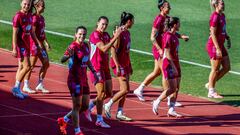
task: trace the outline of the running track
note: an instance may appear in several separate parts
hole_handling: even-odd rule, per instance
[[[149,87],[145,93],[147,102],[139,102],[131,92],[126,100],[125,113],[130,117],[134,118],[134,122],[122,122],[115,120],[116,105],[113,106],[112,115],[113,113],[112,120],[105,120],[112,125],[112,129],[106,129],[96,128],[94,124],[89,122],[81,115],[81,127],[86,135],[148,135],[171,134],[189,134],[193,135],[208,134],[214,135],[223,134],[240,134],[240,108],[232,107],[227,105],[219,104],[203,99],[181,94],[178,100],[185,106],[177,109],[177,111],[185,115],[185,117],[180,119],[172,118],[168,118],[166,115],[167,109],[166,102],[161,103],[160,116],[153,115],[150,102],[158,96],[160,91],[158,89]],[[66,84],[67,72],[67,68],[63,66],[52,64],[51,65],[46,77],[45,82],[46,87],[51,91],[51,94],[34,94],[25,100],[18,100],[14,97],[12,95],[10,91],[14,83],[17,66],[17,60],[7,51],[0,49],[0,135],[55,135],[59,134],[56,122],[57,117],[62,116],[70,110],[72,104]],[[31,83],[33,89],[36,85],[38,72],[40,67],[39,68],[39,63],[32,74]],[[113,88],[115,92],[119,86],[116,79],[113,79]],[[91,98],[96,97],[96,91],[91,84]],[[135,89],[139,85],[131,81],[131,91]],[[70,125],[67,131],[73,134],[73,127]],[[95,112],[92,116],[94,121],[96,117]]]

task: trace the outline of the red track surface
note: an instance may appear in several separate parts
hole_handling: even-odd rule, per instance
[[[148,135],[171,134],[190,134],[194,135],[203,134],[240,134],[240,108],[237,108],[226,105],[219,104],[195,97],[181,94],[178,100],[185,106],[177,109],[177,111],[185,115],[185,117],[180,119],[172,118],[168,118],[166,115],[167,109],[166,102],[161,103],[160,116],[155,116],[151,110],[151,100],[156,98],[160,93],[158,89],[149,87],[145,92],[147,102],[139,102],[131,92],[128,96],[124,110],[126,114],[135,120],[132,122],[122,122],[115,120],[115,114],[111,120],[105,120],[113,127],[110,129],[106,129],[96,128],[94,123],[88,122],[85,118],[81,116],[80,125],[86,135],[96,135],[100,134],[107,135]],[[65,115],[71,108],[72,105],[70,96],[66,85],[67,73],[67,68],[55,64],[51,64],[45,80],[45,85],[51,92],[51,94],[33,94],[28,98],[24,100],[19,100],[12,96],[10,90],[14,84],[17,65],[17,59],[13,58],[9,52],[0,49],[0,135],[54,135],[59,134],[56,119],[61,116]],[[33,73],[30,82],[32,88],[35,88],[39,69],[39,63]],[[113,85],[114,91],[118,91],[119,87],[117,80],[113,78]],[[91,84],[91,98],[96,97],[96,92],[93,86]],[[70,124],[68,128],[68,133],[73,134],[73,128]],[[131,82],[131,90],[134,90],[138,84]],[[116,114],[116,105],[114,105],[111,113]],[[96,115],[92,115],[94,121],[96,119]]]

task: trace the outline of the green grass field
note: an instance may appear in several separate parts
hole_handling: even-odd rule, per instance
[[[121,11],[127,11],[133,13],[135,17],[135,24],[131,30],[132,40],[132,48],[144,51],[151,52],[150,34],[153,20],[159,11],[156,5],[157,0],[111,0],[73,0],[69,1],[61,0],[46,0],[46,7],[44,15],[46,20],[46,29],[49,30],[63,33],[73,35],[75,28],[79,25],[85,25],[88,29],[88,35],[94,30],[98,17],[102,15],[108,16],[110,20],[108,31],[112,34],[113,26],[119,22]],[[205,45],[208,38],[209,30],[208,24],[209,18],[211,12],[209,4],[209,0],[169,0],[172,8],[170,15],[180,17],[181,23],[180,33],[186,34],[190,36],[190,41],[186,42],[180,41],[180,56],[181,59],[207,65],[209,65],[209,59],[205,49]],[[237,12],[240,5],[237,0],[225,0],[226,5],[225,12],[227,20],[227,29],[232,41],[232,47],[229,51],[231,62],[231,67],[233,71],[240,72],[240,49],[239,42],[240,44],[239,33],[240,27],[239,23],[240,19],[239,13]],[[202,97],[206,97],[207,91],[204,87],[204,85],[207,81],[210,69],[200,67],[182,63],[182,73],[181,92]],[[218,91],[226,97],[220,100],[214,100],[216,101],[238,106],[240,105],[240,96],[239,92],[240,88],[240,75],[228,74],[223,79],[218,82],[217,87]],[[151,72],[153,68],[153,58],[150,56],[132,52],[131,56],[134,72],[133,76],[131,78],[132,81],[141,82],[145,78],[147,74]],[[73,39],[47,34],[48,39],[51,44],[53,49],[50,53],[51,61],[58,62],[67,46]],[[0,20],[12,21],[11,20],[16,11],[20,9],[19,0],[1,0],[0,5]],[[10,25],[2,24],[0,22],[0,47],[3,48],[11,49],[11,39],[12,29]],[[155,87],[161,85],[161,76],[152,83]]]

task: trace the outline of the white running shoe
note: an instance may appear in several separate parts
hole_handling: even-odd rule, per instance
[[[14,87],[13,89],[12,87],[12,92],[13,96],[14,96],[20,99],[24,99],[25,97],[24,96],[18,88]]]
[[[168,117],[173,117],[180,118],[184,117],[180,114],[179,114],[174,110],[170,111],[170,109],[167,114]]]
[[[112,118],[111,117],[111,108],[105,104],[103,107],[104,111],[105,114],[108,119]]]
[[[183,105],[179,102],[176,101],[175,103],[175,107],[182,107]]]
[[[111,126],[106,123],[102,120],[97,120],[95,124],[97,127],[107,128],[111,128]]]
[[[139,89],[135,89],[133,93],[133,94],[137,96],[139,100],[144,102],[145,100],[143,94]]]
[[[176,101],[174,105],[176,107],[182,107],[183,105],[179,102]],[[167,101],[167,105],[170,106],[170,98],[168,96]]]
[[[117,119],[121,121],[133,121],[133,119],[126,116],[121,112],[118,112],[116,116],[116,120]]]
[[[155,115],[158,115],[158,111],[159,103],[155,100],[153,100],[152,105],[152,110]]]
[[[35,94],[37,92],[33,90],[29,87],[24,86],[23,88],[23,92],[25,92],[29,94]]]
[[[208,98],[215,98],[219,99],[224,98],[224,97],[220,95],[216,92],[208,92]]]
[[[88,109],[85,111],[84,110],[84,115],[89,122],[92,122],[91,113]]]
[[[43,85],[41,84],[40,84],[36,87],[36,91],[40,91],[44,94],[50,93],[49,90],[45,89]]]

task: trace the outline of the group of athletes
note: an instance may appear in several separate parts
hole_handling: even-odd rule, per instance
[[[79,114],[82,112],[87,119],[92,122],[91,113],[96,105],[97,115],[95,125],[104,128],[111,128],[103,119],[102,112],[104,112],[107,118],[111,119],[111,108],[113,104],[118,102],[118,108],[115,119],[127,121],[133,121],[123,113],[123,109],[126,97],[130,90],[129,82],[130,76],[133,72],[130,59],[130,54],[131,38],[129,30],[134,25],[134,18],[133,14],[126,12],[122,12],[119,25],[115,29],[112,36],[106,32],[109,22],[107,16],[100,16],[97,21],[96,29],[90,34],[89,43],[85,41],[87,33],[86,27],[82,26],[77,27],[75,33],[73,42],[67,48],[61,59],[62,63],[68,61],[69,72],[68,76],[67,83],[73,102],[72,110],[64,116],[57,119],[60,130],[62,134],[67,134],[66,129],[69,121],[72,120],[74,130],[76,135],[83,135],[79,125]],[[45,21],[42,15],[45,8],[45,4],[44,0],[21,0],[21,10],[17,12],[13,19],[13,29],[12,44],[13,48],[12,55],[18,58],[18,69],[16,75],[16,81],[12,91],[14,96],[21,99],[25,99],[29,94],[33,94],[39,91],[43,93],[50,93],[43,85],[43,81],[49,66],[49,60],[47,51],[51,49],[49,44],[45,35]],[[141,101],[145,101],[143,94],[143,89],[162,73],[163,75],[162,79],[163,91],[159,97],[152,102],[152,110],[155,115],[158,115],[159,103],[167,98],[169,109],[166,115],[176,117],[181,117],[183,116],[175,111],[175,106],[181,106],[180,102],[176,102],[180,87],[181,75],[181,71],[178,54],[179,44],[179,38],[188,41],[190,37],[178,33],[180,26],[180,19],[177,17],[172,17],[168,16],[171,9],[169,1],[164,0],[158,0],[158,7],[160,12],[154,20],[151,34],[152,48],[155,64],[153,72],[149,74],[137,89],[133,92]],[[230,69],[230,62],[227,51],[224,46],[225,38],[228,42],[228,48],[231,48],[231,42],[226,30],[226,22],[224,12],[224,0],[210,0],[211,4],[214,10],[210,18],[210,35],[206,47],[209,56],[211,65],[211,70],[208,82],[204,85],[208,90],[208,98],[223,98],[223,96],[219,95],[215,88],[216,82],[226,74]],[[29,86],[30,75],[39,57],[42,64],[39,74],[39,82],[34,91]],[[88,83],[87,68],[90,68],[90,78],[95,87],[97,94],[96,98],[90,101],[90,89]],[[116,94],[112,95],[112,81],[110,71],[110,67],[117,78],[119,82],[120,86],[119,90]],[[24,85],[22,91],[20,86],[24,79]],[[104,104],[104,100],[110,97],[110,100]],[[109,59],[109,50],[112,56]]]

